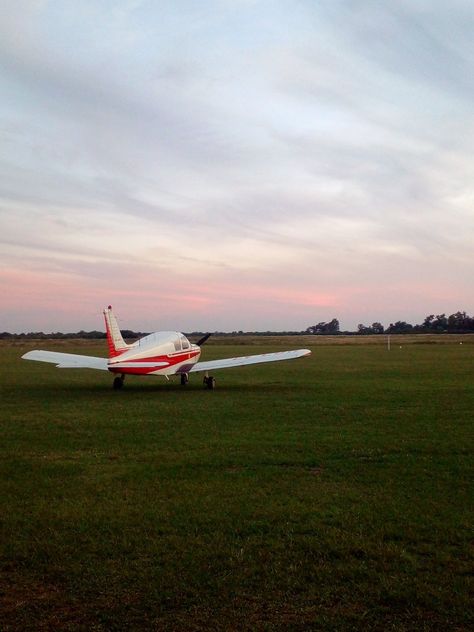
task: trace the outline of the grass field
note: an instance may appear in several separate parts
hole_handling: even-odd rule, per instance
[[[216,372],[217,390],[204,390],[199,375],[186,387],[152,378],[127,378],[123,391],[112,391],[110,375],[97,371],[58,370],[51,365],[18,360],[22,353],[38,344],[1,346],[0,630],[469,630],[474,622],[469,592],[473,585],[473,489],[474,345],[452,338],[444,344],[407,344],[399,337],[389,353],[383,345],[314,345],[312,357],[303,360]],[[205,345],[203,359],[307,346],[294,336],[286,341],[260,339],[246,345]],[[105,344],[42,343],[40,348],[105,356]]]

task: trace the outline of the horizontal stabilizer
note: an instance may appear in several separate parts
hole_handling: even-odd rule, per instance
[[[189,372],[207,371],[241,366],[254,364],[271,362],[294,359],[310,355],[311,351],[307,349],[301,349],[289,351],[245,356],[202,362],[198,362],[189,369]]]
[[[58,368],[86,368],[102,370],[108,370],[108,360],[103,358],[64,353],[39,350],[34,350],[27,353],[22,356],[23,359],[32,360],[51,363],[55,364]]]

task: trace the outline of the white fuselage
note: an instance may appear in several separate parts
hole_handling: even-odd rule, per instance
[[[180,332],[167,331],[158,332],[145,336],[110,358],[107,369],[115,373],[145,375],[162,375],[167,376],[179,373],[187,373],[192,366],[198,362],[201,352],[200,347],[189,342],[187,338]]]

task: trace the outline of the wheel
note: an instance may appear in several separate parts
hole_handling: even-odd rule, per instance
[[[113,388],[114,390],[118,390],[122,388],[123,386],[124,381],[122,377],[116,377],[113,382]]]
[[[207,379],[207,388],[213,390],[215,389],[216,385],[216,381],[214,377],[210,376]]]
[[[182,373],[181,376],[181,385],[184,386],[189,382],[189,377],[187,373]]]

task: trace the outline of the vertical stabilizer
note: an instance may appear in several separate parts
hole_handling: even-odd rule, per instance
[[[120,355],[130,347],[124,340],[121,333],[115,316],[112,311],[112,307],[109,305],[107,309],[102,313],[104,313],[106,328],[107,339],[109,350],[109,357],[113,358]]]

